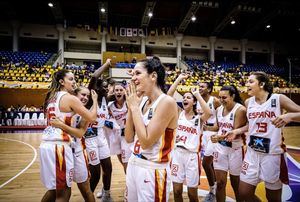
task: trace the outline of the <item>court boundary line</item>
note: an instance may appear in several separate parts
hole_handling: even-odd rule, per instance
[[[300,169],[300,163],[295,160],[290,154],[286,153],[287,158],[293,163],[294,163],[295,166],[299,169]]]
[[[300,147],[295,146],[287,145],[287,149],[291,149],[300,150]]]
[[[34,156],[31,162],[22,170],[17,174],[2,184],[0,185],[0,189],[2,188],[9,183],[25,172],[35,161],[37,157],[37,152],[35,148],[31,145],[25,142],[13,139],[5,138],[0,138],[2,140],[13,141],[21,143],[26,145],[30,147],[34,152]]]

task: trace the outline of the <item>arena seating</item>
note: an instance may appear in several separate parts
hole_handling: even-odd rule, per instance
[[[1,58],[6,57],[12,59],[11,61],[3,60],[0,67],[3,71],[0,71],[0,80],[5,81],[2,82],[0,87],[9,88],[47,88],[52,78],[52,74],[60,69],[64,68],[68,69],[74,73],[78,85],[87,85],[91,76],[95,69],[95,67],[86,65],[78,66],[74,64],[65,64],[63,67],[59,66],[43,65],[39,67],[32,65],[33,60],[23,60],[28,62],[28,64],[19,60],[26,58],[35,58],[39,55],[43,55],[44,59],[34,61],[38,61],[43,62],[52,54],[31,52],[26,54],[23,52],[17,52],[15,53],[7,51],[0,51]],[[182,90],[184,91],[192,86],[196,86],[200,82],[212,81],[216,87],[233,84],[239,87],[244,87],[250,72],[255,71],[263,71],[269,74],[274,86],[280,88],[296,87],[296,85],[288,83],[284,76],[285,75],[284,68],[263,64],[252,64],[242,65],[237,62],[226,62],[228,63],[220,62],[212,63],[197,59],[185,58],[185,62],[189,65],[189,72],[193,72],[191,77],[181,82]],[[171,85],[179,74],[181,71],[168,67],[168,71],[166,79],[166,84]],[[133,68],[136,63],[130,63],[120,62],[116,64],[116,68]],[[23,82],[19,85],[13,84],[8,85],[4,82]],[[19,59],[17,63],[13,63],[17,59]],[[30,83],[25,86],[24,82]],[[35,85],[29,84],[34,83]]]
[[[136,63],[128,63],[118,62],[120,63],[116,63],[116,68],[134,68],[135,64]]]
[[[44,65],[50,58],[53,54],[54,53],[38,52],[20,52],[4,51],[0,51],[0,57],[4,60],[11,62],[15,64],[23,62],[26,64],[33,65]]]

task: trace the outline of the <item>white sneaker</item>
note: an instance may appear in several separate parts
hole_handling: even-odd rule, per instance
[[[112,197],[111,199],[110,191],[104,191],[103,189],[102,202],[113,202]]]
[[[103,194],[103,187],[96,195],[97,198],[102,198]]]
[[[215,194],[214,194],[210,192],[206,195],[206,196],[204,200],[204,202],[215,202],[216,200]]]

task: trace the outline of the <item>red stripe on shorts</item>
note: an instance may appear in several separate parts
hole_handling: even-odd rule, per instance
[[[62,151],[58,150],[57,145],[55,146],[56,164],[56,189],[65,189],[67,187],[66,176],[66,165],[65,156],[65,150],[63,145],[62,147]],[[60,163],[58,153],[61,152],[62,157],[62,161]]]

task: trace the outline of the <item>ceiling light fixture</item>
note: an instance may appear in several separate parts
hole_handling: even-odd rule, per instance
[[[196,17],[193,15],[191,18],[191,19],[193,22],[196,21]]]
[[[150,10],[148,13],[148,17],[152,17],[153,15],[153,14]]]
[[[48,6],[52,8],[54,6],[52,2],[50,2],[49,1]]]
[[[233,25],[237,22],[235,20],[231,20],[230,24],[231,23]]]
[[[267,29],[271,28],[271,25],[269,24],[267,25],[266,26]]]
[[[103,13],[105,13],[106,9],[105,11],[105,7],[104,9],[103,7],[99,10]]]

